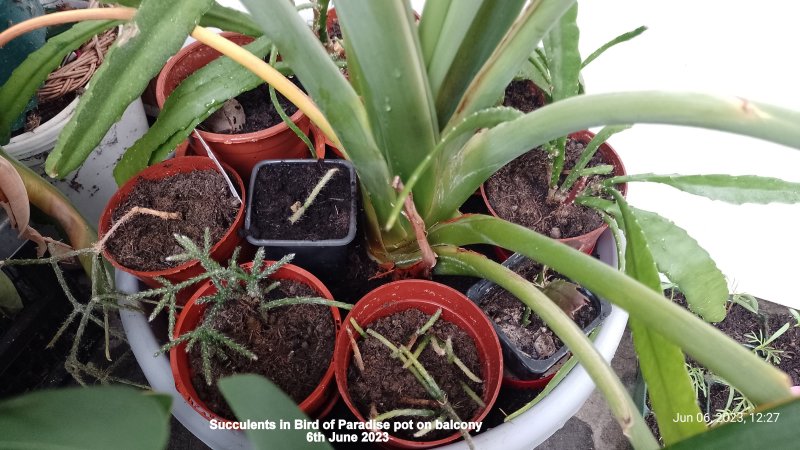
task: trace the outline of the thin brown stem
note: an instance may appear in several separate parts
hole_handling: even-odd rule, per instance
[[[433,251],[427,239],[427,236],[425,223],[417,211],[413,199],[413,194],[410,193],[404,200],[404,213],[412,225],[418,245],[420,249],[422,259],[420,263],[422,272],[425,276],[429,276],[431,271],[436,264],[436,255]],[[398,193],[402,192],[404,187],[402,182],[397,175],[393,181],[392,186]]]
[[[104,247],[107,241],[122,225],[135,216],[140,214],[149,215],[161,218],[165,220],[176,220],[181,218],[181,214],[174,212],[165,212],[139,206],[133,208],[123,215],[108,231],[99,241],[94,244],[94,248],[97,253],[100,253]]]

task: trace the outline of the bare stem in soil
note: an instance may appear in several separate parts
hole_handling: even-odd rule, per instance
[[[413,194],[410,193],[404,200],[404,210],[405,214],[412,225],[418,244],[421,253],[422,259],[420,263],[423,275],[427,277],[436,264],[436,255],[433,251],[427,239],[426,227],[425,223],[417,211],[413,199]],[[403,191],[403,183],[397,175],[393,181],[393,188],[399,193]]]
[[[302,206],[300,206],[288,220],[293,224],[300,220],[306,211],[313,203],[321,191],[328,183],[334,175],[338,172],[339,168],[332,168],[326,172],[313,189],[305,201]]]
[[[161,218],[165,220],[174,220],[182,218],[179,213],[171,212],[165,212],[143,207],[138,207],[138,206],[131,209],[120,218],[99,241],[94,244],[94,248],[97,253],[101,253],[107,241],[122,225],[135,216],[140,214],[149,215]]]

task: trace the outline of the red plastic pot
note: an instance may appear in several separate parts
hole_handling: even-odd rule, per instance
[[[469,421],[481,421],[488,413],[495,401],[499,392],[502,378],[503,366],[502,354],[499,341],[492,325],[480,309],[462,294],[454,289],[441,284],[425,280],[404,280],[386,284],[370,292],[358,301],[346,318],[342,329],[337,336],[334,356],[336,380],[340,393],[346,405],[359,421],[365,422],[365,418],[354,404],[349,393],[347,376],[352,357],[352,349],[346,327],[357,337],[358,333],[353,329],[350,318],[354,319],[362,328],[366,328],[376,320],[409,309],[417,309],[429,315],[441,308],[443,320],[453,323],[466,332],[474,340],[481,365],[481,377],[484,381],[483,400],[487,406]],[[389,435],[388,445],[396,448],[415,449],[435,447],[455,440],[461,436],[456,433],[445,438],[433,441],[413,441],[399,438]]]
[[[251,133],[235,134],[220,134],[198,130],[203,138],[218,158],[225,162],[235,169],[244,180],[249,180],[253,167],[257,162],[267,159],[291,159],[306,158],[310,155],[305,144],[284,122],[269,128]],[[170,93],[187,77],[222,55],[218,52],[198,41],[184,48],[167,62],[158,77],[156,85],[156,97],[159,108],[163,108],[165,102]],[[291,120],[308,136],[310,128],[310,120],[299,109],[291,116]],[[238,45],[245,45],[253,41],[252,37],[230,32],[220,34]],[[207,155],[202,145],[191,135],[191,153],[187,149],[187,154]]]
[[[111,198],[103,211],[98,228],[100,236],[104,236],[112,226],[112,215],[115,210],[130,194],[138,182],[143,179],[151,180],[160,179],[182,173],[186,173],[198,170],[218,170],[215,164],[207,157],[194,156],[171,159],[147,168],[124,184]],[[174,267],[157,271],[140,271],[123,266],[104,248],[103,255],[115,268],[131,274],[152,288],[161,286],[154,278],[162,277],[173,283],[178,283],[189,279],[202,273],[203,269],[198,260],[189,261]],[[241,244],[242,240],[237,231],[243,227],[246,200],[243,181],[233,169],[223,163],[224,167],[241,194],[243,202],[232,224],[222,238],[211,249],[211,257],[218,261],[224,261],[230,258],[235,248]]]
[[[211,411],[199,397],[191,381],[192,375],[185,343],[170,349],[170,363],[177,390],[192,408],[208,420],[229,421]],[[318,418],[328,414],[338,399],[337,392],[334,382],[334,358],[332,358],[327,369],[317,387],[299,404],[299,408],[309,416]],[[201,297],[214,294],[217,290],[209,280],[196,290],[178,318],[175,329],[175,338],[194,329],[200,322],[204,316],[207,304],[196,304]],[[269,278],[276,280],[290,280],[302,283],[312,288],[322,297],[333,300],[332,295],[323,283],[309,272],[297,266],[287,264],[282,267]],[[341,317],[337,308],[331,306],[330,310],[334,320],[337,334],[341,325]],[[246,269],[252,269],[252,263],[247,263],[240,266]],[[275,261],[264,261],[265,266],[271,265]]]
[[[582,235],[557,240],[576,249],[588,254],[592,253],[598,239],[608,226],[604,223],[599,227]],[[619,156],[608,143],[603,143],[598,150],[599,153],[607,163],[612,165],[614,169],[612,173],[615,176],[622,176],[626,174],[624,166]],[[594,133],[585,130],[570,134],[570,137],[586,144],[594,137]],[[487,197],[483,183],[480,188],[481,195],[491,215],[501,218],[494,210]],[[497,256],[503,261],[509,257],[511,253],[504,249],[497,247]],[[624,197],[627,192],[627,184],[623,183],[617,187]]]
[[[504,373],[502,382],[503,386],[510,387],[516,389],[542,389],[555,377],[555,372],[551,374],[538,379],[530,380],[523,380],[518,378],[508,371],[506,370]]]

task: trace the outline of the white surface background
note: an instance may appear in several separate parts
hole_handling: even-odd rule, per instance
[[[792,0],[765,0],[758,2],[739,0],[598,0],[580,2],[581,52],[584,57],[611,38],[644,24],[650,29],[634,40],[612,49],[590,65],[583,74],[590,93],[654,89],[680,91],[694,91],[739,96],[800,111],[800,49],[799,2]],[[688,231],[711,255],[728,278],[731,288],[790,306],[800,307],[800,296],[795,287],[798,264],[795,259],[800,253],[800,240],[793,235],[800,222],[800,205],[730,205],[685,194],[667,187],[649,184],[636,184],[629,187],[629,200],[635,206],[660,213]],[[666,126],[638,125],[609,140],[622,157],[629,173],[651,172],[692,174],[709,173],[749,174],[777,177],[800,183],[800,151],[751,139],[718,132]],[[413,0],[412,5],[420,13],[425,0]],[[238,6],[238,0],[222,0],[223,5]]]

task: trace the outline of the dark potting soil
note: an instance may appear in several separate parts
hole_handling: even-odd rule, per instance
[[[547,99],[543,92],[530,80],[513,80],[506,88],[503,105],[517,109],[525,113],[529,113],[545,105],[547,101]]]
[[[245,122],[241,130],[222,134],[241,134],[250,133],[266,129],[282,123],[282,120],[270,98],[268,85],[262,84],[254,89],[243,93],[235,98],[241,105],[244,111],[245,118]],[[278,101],[289,118],[297,111],[297,107],[284,97],[281,93],[276,91]],[[290,78],[293,82],[295,78]]]
[[[713,325],[725,334],[738,342],[743,344],[747,343],[747,339],[746,335],[752,332],[757,336],[759,331],[762,327],[762,320],[758,315],[754,314],[738,304],[734,303],[730,303],[730,307],[724,320]]]
[[[545,359],[553,355],[563,344],[560,340],[535,313],[530,313],[530,322],[526,327],[521,326],[525,305],[512,294],[497,286],[493,286],[482,300],[480,306],[486,314],[506,335],[512,343],[534,359]],[[593,304],[589,303],[577,311],[573,319],[582,330],[595,319],[599,313]],[[527,259],[513,270],[527,280],[533,281],[541,270],[541,266]]]
[[[792,378],[792,384],[796,386],[800,385],[800,327],[796,326],[798,322],[788,313],[769,316],[767,325],[768,329],[764,336],[770,336],[777,331],[787,323],[792,324],[789,329],[771,344],[775,348],[784,351],[780,355],[781,361],[778,367]]]
[[[438,403],[433,399],[409,370],[402,367],[403,363],[397,358],[393,358],[389,349],[376,338],[358,339],[358,346],[366,369],[362,374],[354,364],[350,365],[348,376],[349,391],[354,403],[365,418],[369,418],[372,408],[379,414],[398,409],[440,409]],[[481,407],[464,392],[461,382],[465,382],[477,395],[482,396],[483,386],[468,379],[456,365],[449,362],[447,357],[436,354],[432,345],[428,345],[421,353],[418,360],[441,388],[460,419],[464,421],[472,420]],[[416,309],[411,309],[382,318],[368,326],[396,345],[406,344],[416,330],[426,323],[430,316]],[[476,376],[483,377],[475,343],[467,333],[452,323],[439,319],[429,331],[440,340],[452,339],[454,353]],[[419,439],[412,436],[418,430],[403,430],[391,434],[405,439],[431,441],[454,434],[452,430],[434,430]],[[404,416],[388,420],[392,423],[397,422],[434,420],[428,417]]]
[[[345,238],[349,232],[352,202],[349,171],[340,165],[336,165],[319,160],[316,164],[293,164],[281,163],[262,166],[257,175],[253,196],[253,210],[251,216],[251,234],[258,239],[301,240],[309,240],[313,241]],[[339,168],[300,219],[293,224],[289,220],[296,208],[303,204],[323,176],[332,168]]]
[[[573,204],[563,204],[557,200],[548,198],[551,165],[550,158],[542,148],[535,148],[517,158],[502,168],[486,181],[484,187],[487,198],[498,216],[554,238],[576,237],[589,232],[601,226],[604,222],[597,212],[589,208]],[[560,182],[564,181],[568,172],[574,165],[586,145],[573,139],[568,139],[566,148],[565,171]],[[598,151],[586,167],[607,164]],[[596,175],[587,178],[587,186],[609,177]]]
[[[215,383],[221,378],[229,375],[252,373],[265,376],[273,382],[299,405],[317,386],[330,365],[334,347],[335,325],[329,308],[316,305],[295,305],[275,308],[262,315],[259,310],[261,299],[244,297],[234,301],[228,302],[213,320],[212,324],[215,329],[256,354],[258,360],[250,360],[239,354],[225,349],[225,360],[217,356],[212,356],[212,386],[208,385],[204,377],[199,346],[192,349],[190,356],[192,383],[202,401],[213,411],[222,417],[233,419],[234,415]],[[318,296],[317,292],[305,284],[281,279],[279,287],[267,293],[266,299],[273,300],[290,297]]]
[[[13,132],[11,136],[16,136],[23,133],[32,131],[53,118],[58,114],[77,97],[77,92],[69,92],[60,97],[47,102],[39,102],[36,107],[27,112],[25,122],[23,127]]]
[[[331,21],[331,24],[328,30],[328,35],[331,40],[335,38],[339,39],[343,39],[343,37],[338,18]]]
[[[143,271],[156,271],[176,266],[182,263],[166,261],[167,257],[184,252],[173,236],[177,233],[187,236],[198,245],[203,245],[204,229],[209,228],[212,243],[220,240],[232,225],[241,206],[233,197],[223,176],[215,170],[198,170],[193,172],[177,174],[157,180],[140,179],[128,197],[111,214],[114,223],[135,206],[145,207],[165,212],[176,212],[180,214],[180,219],[168,220],[145,214],[136,215],[118,229],[107,241],[106,248],[120,264],[132,269]]]

